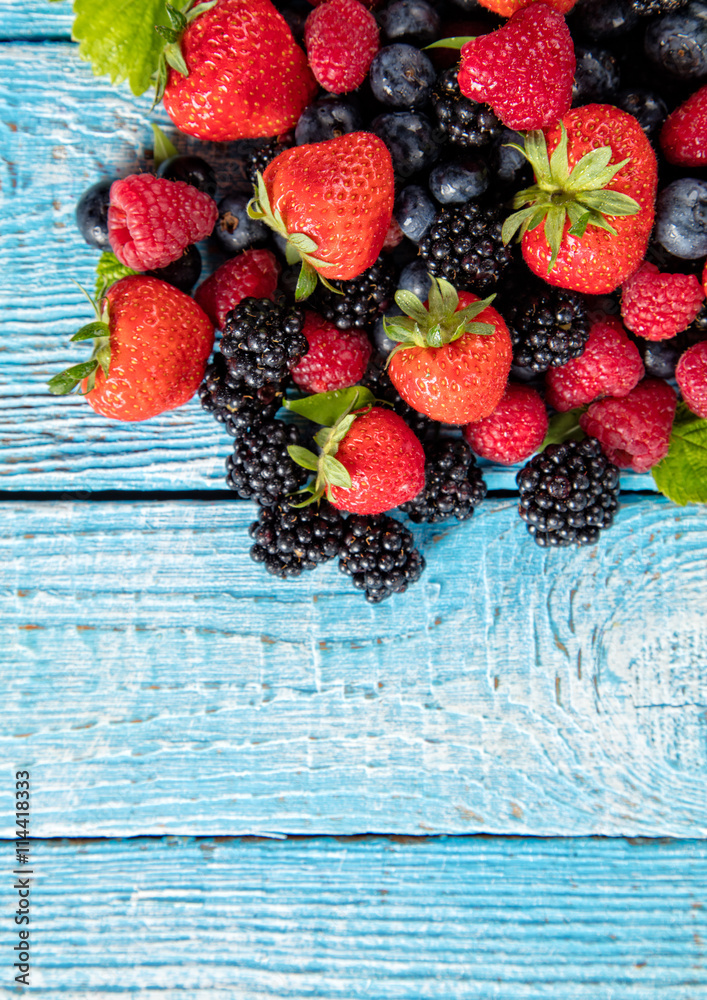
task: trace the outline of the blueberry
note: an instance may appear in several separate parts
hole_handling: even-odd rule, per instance
[[[395,201],[394,216],[404,234],[415,243],[419,243],[434,219],[437,210],[434,204],[424,189],[417,185],[409,185],[401,190]]]
[[[608,103],[618,89],[620,80],[618,62],[614,54],[604,49],[576,46],[575,51],[577,64],[572,92],[572,103],[574,107],[590,103]]]
[[[189,184],[213,198],[215,197],[217,189],[216,175],[214,169],[202,158],[196,155],[178,154],[162,162],[157,171],[158,177],[173,181],[181,181]]]
[[[667,106],[660,96],[650,91],[638,87],[628,90],[623,90],[618,93],[615,100],[617,106],[636,118],[649,139],[655,137],[666,118],[668,114]]]
[[[295,140],[297,145],[326,141],[362,129],[363,121],[359,109],[349,100],[334,98],[327,98],[313,102],[305,109],[299,119],[295,131]]]
[[[401,272],[398,281],[398,289],[410,291],[415,295],[423,302],[427,299],[431,285],[431,278],[424,261],[417,259],[408,264]]]
[[[429,100],[436,77],[436,72],[429,58],[413,46],[402,43],[397,43],[381,48],[372,61],[369,73],[369,79],[372,92],[376,99],[385,105],[397,108],[403,108],[420,106]]]
[[[681,178],[668,185],[659,193],[656,205],[656,217],[654,239],[675,256],[686,259],[696,259],[707,255],[707,181],[693,178]]]
[[[505,128],[493,147],[491,159],[492,172],[495,183],[502,187],[514,186],[523,186],[527,181],[529,185],[532,181],[532,175],[529,164],[524,155],[517,149],[513,148],[511,144],[523,148],[524,142],[523,136],[517,132]]]
[[[588,37],[594,39],[604,39],[617,38],[628,33],[636,27],[639,20],[637,15],[632,9],[630,0],[579,0],[571,13],[570,19],[573,25]]]
[[[647,376],[665,379],[674,379],[675,369],[681,353],[676,337],[671,339],[657,342],[645,341],[640,349]]]
[[[384,314],[378,317],[373,326],[371,334],[371,338],[376,349],[382,355],[387,356],[396,347],[396,342],[390,339],[385,332],[384,320],[403,315],[402,311],[395,305],[392,305]]]
[[[190,293],[200,276],[202,268],[202,262],[200,254],[196,246],[191,244],[184,252],[180,258],[163,268],[146,272],[152,276],[160,279],[186,293]]]
[[[482,194],[488,186],[488,172],[484,163],[480,160],[466,159],[468,160],[440,164],[432,170],[429,179],[429,188],[434,197],[442,204],[461,204]]]
[[[262,222],[257,220],[253,220],[247,215],[246,208],[251,197],[249,193],[233,192],[227,194],[218,202],[219,216],[215,227],[214,233],[228,252],[235,254],[256,245],[265,243],[271,230]]]
[[[112,180],[104,179],[91,186],[83,193],[76,207],[76,221],[79,231],[87,244],[103,250],[110,250],[110,243],[108,235],[108,223],[107,219],[109,203],[109,194]]]
[[[441,141],[428,118],[423,114],[416,112],[394,112],[377,116],[370,124],[370,130],[381,138],[390,151],[395,172],[399,178],[406,178],[432,165],[440,155]]]
[[[394,0],[377,16],[386,42],[403,42],[422,47],[436,40],[439,34],[440,17],[436,10],[425,0]]]
[[[645,34],[644,43],[645,52],[649,59],[671,75],[687,81],[697,80],[707,76],[707,4],[701,0],[692,0],[685,9],[656,19],[649,24]]]

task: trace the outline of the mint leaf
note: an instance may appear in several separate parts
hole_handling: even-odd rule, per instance
[[[368,388],[360,386],[354,386],[346,389],[320,393],[295,400],[284,400],[285,407],[314,422],[329,427],[333,426],[345,413],[375,403],[375,398]]]
[[[588,407],[582,406],[565,412],[554,414],[550,420],[547,434],[538,450],[542,451],[549,445],[563,443],[570,440],[581,440],[586,436],[579,424],[579,418]]]
[[[95,76],[108,75],[113,85],[128,80],[132,93],[138,96],[150,88],[152,74],[157,70],[159,56],[166,44],[155,29],[156,24],[170,26],[164,0],[74,0],[75,18],[72,37],[79,42],[79,56],[91,64]]]
[[[707,503],[707,420],[695,416],[684,403],[679,403],[677,409],[671,433],[669,454],[651,470],[654,480],[659,491],[675,503],[683,506],[688,503]]]
[[[108,289],[119,280],[125,277],[137,274],[138,272],[120,263],[114,253],[105,250],[100,257],[96,270],[96,298],[101,299]]]

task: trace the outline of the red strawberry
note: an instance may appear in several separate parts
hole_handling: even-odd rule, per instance
[[[653,223],[657,178],[656,157],[637,119],[611,105],[591,104],[569,111],[558,125],[526,135],[524,152],[535,171],[537,184],[515,195],[514,208],[521,209],[507,219],[502,232],[506,243],[520,227],[523,257],[531,270],[551,284],[591,294],[604,294],[615,290],[638,266],[644,257]]]
[[[211,233],[218,217],[218,209],[214,200],[191,185],[180,181],[171,181],[148,174],[134,174],[111,184],[108,214],[108,227],[111,246],[118,260],[125,265],[139,271],[152,270],[165,267],[180,258],[187,246],[203,239]]]
[[[377,23],[372,13],[356,0],[327,0],[315,8],[308,16],[305,27],[305,42],[309,64],[318,83],[329,92],[338,94],[350,92],[360,86],[366,78],[370,65],[379,47],[379,32]]]
[[[290,371],[293,381],[304,392],[317,393],[337,390],[356,385],[364,374],[372,351],[372,346],[365,332],[357,329],[340,330],[332,323],[313,311],[306,310],[302,332],[308,341],[308,352]]]
[[[392,339],[400,342],[391,356],[388,374],[401,397],[416,410],[440,422],[462,425],[479,420],[491,413],[499,403],[506,386],[511,364],[512,350],[509,332],[500,314],[489,305],[490,299],[482,300],[468,292],[458,292],[444,279],[433,279],[428,309],[409,291],[396,292],[395,301],[408,316],[391,318],[386,324],[386,333]]]
[[[624,323],[629,330],[651,341],[657,341],[671,338],[688,327],[699,313],[706,295],[696,275],[660,273],[658,267],[645,261],[622,286],[621,312]]]
[[[490,415],[477,422],[469,424],[463,428],[463,435],[475,454],[501,464],[513,464],[530,457],[542,444],[548,429],[548,417],[544,402],[537,391],[528,386],[509,383],[498,405]]]
[[[707,162],[707,84],[693,94],[688,99],[669,115],[662,127],[659,137],[660,145],[667,160],[671,163],[683,166],[704,166]]]
[[[149,276],[137,275],[120,279],[108,289],[100,322],[91,324],[78,333],[74,339],[95,338],[94,356],[91,361],[68,370],[50,381],[50,390],[61,395],[72,391],[80,381],[87,400],[96,412],[106,417],[127,421],[144,420],[180,406],[193,396],[202,380],[214,340],[213,327],[205,313],[190,297],[165,282]]]
[[[516,12],[521,9],[529,6],[534,0],[479,0],[479,3],[484,7],[506,17],[510,17]],[[567,13],[574,7],[576,0],[546,0],[546,4],[563,15]]]
[[[198,5],[189,15],[194,17],[171,47],[172,63],[182,64],[188,75],[170,66],[167,72],[163,103],[170,117],[181,131],[202,139],[223,142],[244,138],[274,136],[294,128],[301,113],[314,96],[318,88],[303,52],[295,42],[287,22],[269,0],[218,0],[214,6],[200,13]]]
[[[247,250],[228,260],[198,287],[194,297],[216,327],[223,330],[228,312],[233,309],[246,297],[267,298],[273,300],[281,267],[274,255],[269,250]]]
[[[542,128],[555,122],[570,109],[576,62],[572,39],[563,16],[545,3],[535,2],[515,13],[505,25],[489,34],[479,36],[463,45],[458,81],[462,94],[475,101],[488,103],[507,127],[518,130]]]
[[[392,161],[386,145],[376,136],[367,132],[355,132],[320,143],[307,144],[285,150],[268,165],[259,183],[257,197],[249,210],[252,217],[261,219],[287,239],[290,259],[302,258],[303,266],[298,298],[303,298],[315,288],[317,271],[326,279],[349,280],[373,265],[381,250],[392,218],[394,188]]]

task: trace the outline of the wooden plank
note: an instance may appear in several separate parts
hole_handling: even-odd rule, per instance
[[[415,529],[428,561],[425,577],[407,593],[372,608],[331,563],[297,581],[275,581],[248,558],[251,504],[215,502],[4,504],[0,543],[0,660],[3,664],[0,757],[34,772],[33,833],[38,836],[88,835],[394,832],[420,834],[485,832],[548,835],[587,834],[707,836],[707,619],[704,614],[707,509],[679,509],[659,500],[626,505],[599,545],[587,550],[547,552],[533,544],[510,501],[487,503],[469,522],[454,528]],[[1,835],[10,836],[10,788],[0,788]]]
[[[160,840],[39,842],[33,852],[31,993],[38,997],[107,1000],[117,995],[186,1000],[310,1000],[490,1000],[697,1000],[706,993],[707,844],[692,842],[454,838],[445,840],[327,839],[277,841],[167,838]],[[7,954],[16,940],[6,919]]]
[[[151,144],[150,120],[168,121],[161,111],[150,114],[150,97],[133,98],[126,87],[112,88],[103,80],[96,80],[67,43],[44,46],[17,44],[0,48],[0,105],[0,132],[4,158],[0,160],[0,178],[7,205],[0,221],[0,253],[6,263],[0,305],[3,311],[3,341],[0,345],[0,489],[69,491],[157,489],[225,489],[223,462],[231,449],[231,439],[195,401],[171,413],[137,424],[124,424],[99,417],[78,397],[56,399],[47,394],[46,381],[55,373],[85,357],[79,345],[68,345],[71,334],[90,318],[90,308],[73,280],[91,288],[97,252],[84,245],[73,221],[76,202],[87,186],[104,176],[123,175],[147,166],[142,151]],[[229,145],[198,144],[169,130],[181,150],[201,150],[214,165],[224,186],[235,165]],[[486,475],[490,489],[514,489],[515,470],[491,467]],[[652,477],[627,473],[622,480],[625,489],[654,489]]]
[[[49,0],[21,0],[0,0],[0,41],[11,40],[58,38],[70,39],[74,16],[71,3],[66,0],[62,2],[49,2]]]

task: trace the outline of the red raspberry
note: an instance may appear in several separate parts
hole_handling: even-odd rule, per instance
[[[357,0],[327,0],[309,14],[305,26],[305,44],[310,67],[318,83],[332,94],[348,93],[361,85],[365,79],[372,61],[379,48],[379,33],[377,23],[372,13]]]
[[[661,274],[654,264],[644,262],[622,286],[622,296],[621,311],[625,326],[634,333],[654,342],[671,338],[688,327],[699,313],[705,294],[696,276],[680,274]]]
[[[187,183],[158,178],[150,174],[135,174],[111,184],[108,217],[109,237],[112,249],[121,263],[138,271],[161,269],[181,257],[186,247],[208,236],[212,231],[218,216],[218,209],[213,199]]]
[[[597,438],[610,461],[621,468],[631,468],[638,472],[645,472],[660,461],[668,452],[670,435],[677,402],[675,391],[662,379],[645,379],[622,399],[608,398],[592,403],[587,412],[580,417],[580,426],[590,436]]]
[[[297,365],[290,370],[295,384],[306,392],[316,393],[346,388],[356,384],[364,374],[373,348],[365,332],[357,329],[340,330],[315,312],[307,309],[302,331],[309,344],[308,352]]]
[[[659,141],[666,159],[671,163],[684,166],[701,166],[707,163],[707,84],[698,90],[668,116],[660,132]]]
[[[638,349],[628,336],[619,320],[613,317],[607,316],[592,324],[583,354],[559,367],[549,369],[545,376],[546,400],[557,411],[564,412],[604,396],[622,397],[628,394],[644,376],[645,371]]]
[[[707,341],[702,341],[689,348],[681,357],[678,363],[675,374],[677,382],[685,402],[696,416],[707,419]]]
[[[476,454],[482,457],[501,464],[513,464],[529,457],[539,448],[547,432],[548,420],[545,404],[538,392],[527,386],[509,383],[496,409],[488,416],[477,422],[466,425],[463,429],[463,436]]]
[[[267,298],[273,300],[281,267],[272,253],[267,250],[247,250],[225,262],[205,281],[198,288],[194,297],[216,327],[223,330],[228,312],[235,307],[246,297]]]

